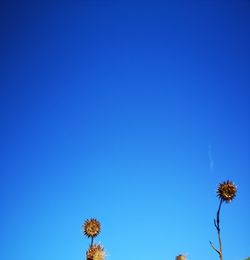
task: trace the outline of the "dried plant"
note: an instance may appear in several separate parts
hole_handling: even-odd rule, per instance
[[[99,234],[101,230],[101,225],[99,221],[93,218],[89,219],[87,219],[84,223],[82,227],[83,227],[83,232],[86,237],[91,238],[91,243],[86,253],[86,260],[105,260],[105,257],[106,255],[103,247],[99,244],[98,245],[93,243],[94,238],[99,235]]]
[[[235,184],[229,180],[222,183],[220,183],[217,189],[217,195],[220,200],[219,207],[217,211],[216,219],[214,219],[214,225],[217,230],[218,237],[219,243],[219,249],[218,249],[213,245],[211,241],[210,242],[211,247],[218,253],[220,260],[223,260],[222,245],[220,223],[220,214],[222,203],[224,202],[228,203],[232,201],[235,197],[237,192],[237,188]]]
[[[187,256],[182,254],[181,254],[177,256],[176,259],[177,260],[187,260]]]
[[[83,227],[83,231],[85,236],[90,237],[91,237],[91,244],[92,246],[93,242],[94,237],[98,236],[101,230],[101,225],[99,221],[93,218],[92,219],[88,219],[84,222]]]
[[[219,198],[221,200],[227,203],[231,202],[234,198],[236,196],[237,190],[237,186],[236,188],[235,184],[228,180],[229,181],[224,182],[220,184],[217,190],[217,195]]]
[[[93,244],[93,245],[89,247],[88,251],[86,253],[86,259],[89,260],[104,260],[105,258],[105,254],[104,249],[101,245],[97,245]]]

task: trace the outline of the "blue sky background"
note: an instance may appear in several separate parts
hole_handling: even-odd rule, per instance
[[[0,44],[0,111],[1,127],[0,200],[1,204],[0,217],[0,258],[4,260],[84,259],[89,240],[82,235],[81,226],[86,218],[95,217],[102,222],[102,233],[96,240],[104,245],[111,260],[125,260],[174,259],[178,253],[187,253],[190,260],[207,260],[218,259],[217,254],[210,248],[209,239],[217,245],[217,237],[213,222],[219,202],[215,195],[218,183],[228,179],[233,180],[238,186],[238,194],[233,202],[222,207],[221,218],[224,259],[229,260],[241,260],[250,255],[250,205],[249,201],[250,107],[250,2],[246,0],[224,1],[103,1],[19,2],[1,1],[0,10],[1,39]]]

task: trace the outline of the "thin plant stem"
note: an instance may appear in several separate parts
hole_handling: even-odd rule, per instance
[[[220,213],[222,202],[222,198],[220,201],[219,207],[217,213],[217,222],[218,230],[217,228],[218,232],[218,236],[220,251],[220,260],[223,260],[222,249],[222,244],[220,232]]]
[[[220,231],[220,212],[223,200],[221,198],[220,202],[219,207],[217,211],[216,220],[214,218],[214,224],[217,230],[219,243],[219,250],[215,248],[211,241],[210,242],[211,247],[219,254],[220,260],[223,260],[222,247],[222,243]]]

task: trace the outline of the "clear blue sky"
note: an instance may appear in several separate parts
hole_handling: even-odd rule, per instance
[[[207,260],[218,259],[217,254],[210,248],[209,239],[217,245],[217,237],[213,222],[219,202],[215,195],[218,183],[228,179],[233,180],[238,186],[238,193],[233,203],[222,206],[221,223],[225,260],[241,260],[250,254],[250,205],[249,201],[250,167],[250,6],[249,0],[221,1],[66,1],[14,2],[5,0],[0,3],[1,40],[0,45],[0,117],[1,121],[0,176],[0,213],[1,243],[0,260],[56,260],[83,259],[90,241],[82,235],[81,226],[86,218],[95,217],[101,221],[103,228],[96,242],[102,242],[109,254],[108,260],[170,260],[180,253],[187,253],[190,260]]]

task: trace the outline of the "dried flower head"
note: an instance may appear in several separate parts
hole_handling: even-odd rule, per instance
[[[84,223],[83,227],[84,233],[87,237],[92,237],[92,238],[97,236],[100,232],[101,228],[100,222],[98,220],[91,218],[93,219],[87,219]]]
[[[217,196],[223,201],[227,202],[227,203],[232,201],[236,195],[237,191],[237,188],[234,183],[228,180],[224,182],[219,184],[217,191]]]
[[[100,245],[93,244],[86,253],[86,256],[87,260],[103,260],[105,259],[105,255],[104,248]]]
[[[180,254],[182,255],[178,255],[176,258],[176,260],[187,260],[187,256]]]

